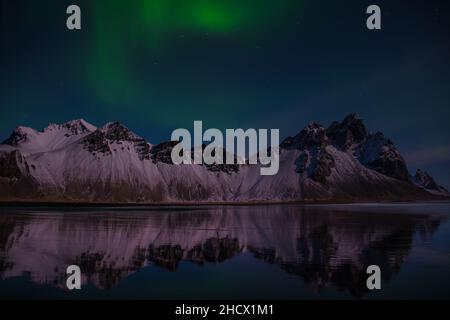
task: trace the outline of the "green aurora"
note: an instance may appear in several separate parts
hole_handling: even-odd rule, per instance
[[[173,72],[172,77],[165,74],[165,70],[157,68],[158,62],[174,50],[183,56],[182,46],[177,48],[176,45],[185,38],[196,39],[222,39],[226,41],[236,35],[247,39],[269,32],[272,25],[283,18],[286,12],[294,7],[298,7],[299,1],[284,0],[255,6],[255,2],[234,0],[220,1],[196,0],[192,1],[136,0],[132,5],[120,0],[107,1],[109,2],[94,1],[91,16],[93,37],[86,69],[87,79],[94,93],[100,101],[113,107],[132,106],[139,106],[141,112],[143,103],[149,103],[147,116],[155,115],[150,105],[153,100],[165,104],[164,109],[177,108],[187,101],[196,101],[190,97],[190,92],[199,90],[199,83],[194,83],[177,72]],[[193,109],[198,111],[198,117],[209,109],[237,111],[239,107],[233,101],[232,94],[219,93],[231,98],[221,102],[206,98],[207,103],[200,101],[194,106],[191,102],[177,114],[178,118],[191,118]],[[187,98],[179,100],[160,95],[161,80],[171,82],[174,91]],[[149,63],[157,67],[142,76],[139,58],[154,60]],[[172,112],[164,113],[159,112],[157,117],[159,121],[175,124]],[[222,88],[230,93],[237,90],[230,88]],[[205,79],[205,87],[208,87],[209,79]],[[187,67],[182,65],[180,71]],[[226,120],[225,112],[222,119]],[[242,92],[239,96],[246,95]]]

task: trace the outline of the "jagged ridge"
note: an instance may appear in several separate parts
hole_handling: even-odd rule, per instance
[[[313,122],[295,136],[286,138],[280,145],[280,170],[276,176],[260,176],[260,165],[173,165],[169,154],[176,142],[164,142],[154,146],[117,121],[98,128],[81,119],[58,125],[51,125],[41,132],[30,128],[18,127],[0,147],[0,200],[116,202],[236,201],[259,201],[350,200],[404,200],[429,199],[436,195],[448,197],[448,192],[436,184],[431,177],[419,174],[412,178],[409,174],[405,161],[392,142],[381,133],[370,134],[357,114],[351,114],[341,122],[335,122],[327,128]]]

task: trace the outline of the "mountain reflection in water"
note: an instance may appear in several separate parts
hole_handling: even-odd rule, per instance
[[[89,209],[69,210],[65,209],[37,210],[1,209],[0,214],[0,275],[2,279],[25,276],[35,283],[65,289],[67,265],[78,264],[83,272],[83,284],[92,284],[103,290],[111,290],[126,278],[143,268],[164,268],[177,273],[182,261],[199,265],[224,263],[244,254],[249,254],[262,263],[275,265],[294,277],[300,277],[310,290],[319,292],[324,288],[331,286],[350,293],[353,297],[363,297],[366,293],[367,266],[375,264],[381,267],[383,281],[389,281],[401,268],[410,251],[415,234],[419,233],[425,239],[436,231],[445,218],[439,215],[428,214],[383,212],[378,213],[356,210],[337,210],[327,206],[309,206],[281,205],[271,206],[180,208],[163,208],[127,210]]]

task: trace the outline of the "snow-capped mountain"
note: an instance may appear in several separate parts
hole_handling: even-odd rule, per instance
[[[402,200],[429,199],[438,193],[410,178],[405,161],[390,140],[385,138],[382,133],[370,134],[359,117],[353,113],[340,122],[334,122],[328,129],[316,123],[310,124],[297,135],[286,139],[280,144],[280,170],[276,176],[260,176],[260,165],[173,165],[170,155],[175,142],[164,142],[154,146],[118,122],[109,123],[98,129],[82,119],[58,125],[52,124],[40,132],[31,128],[18,127],[7,140],[0,145],[0,200],[108,202],[142,203],[200,201],[248,201],[363,200]],[[449,195],[442,189],[439,195]]]
[[[412,176],[412,181],[418,186],[424,189],[433,194],[439,195],[448,196],[449,193],[447,189],[442,186],[438,185],[432,177],[425,171],[418,169],[415,174],[413,178]]]

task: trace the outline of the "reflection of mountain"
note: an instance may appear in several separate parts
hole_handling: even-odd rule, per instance
[[[111,214],[106,212],[19,214],[5,212],[0,215],[0,271],[3,279],[28,274],[32,281],[63,286],[65,282],[65,268],[71,264],[79,264],[85,276],[84,282],[89,281],[102,288],[110,288],[134,272],[146,266],[157,266],[176,271],[180,261],[190,261],[198,264],[219,263],[243,252],[250,252],[258,259],[278,265],[289,273],[300,276],[309,286],[318,290],[330,284],[359,296],[365,292],[365,270],[368,265],[377,264],[383,269],[383,278],[388,279],[399,270],[410,249],[414,233],[418,231],[426,235],[435,230],[440,225],[440,218],[426,215],[350,213],[332,211],[323,207],[270,206],[266,207],[227,207],[169,211],[162,209],[150,212],[130,212],[118,211]]]

